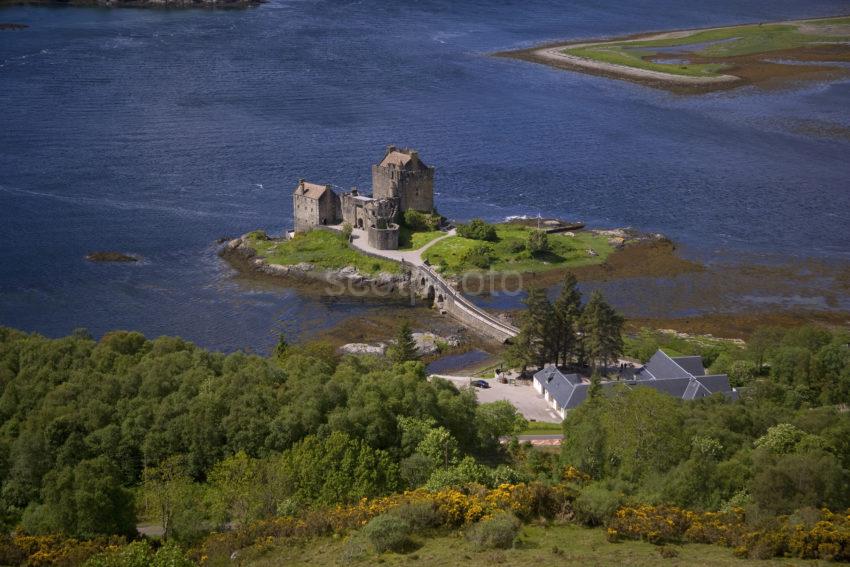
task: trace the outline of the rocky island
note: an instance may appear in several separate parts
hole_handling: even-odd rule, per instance
[[[477,333],[504,343],[511,340],[519,331],[508,318],[491,314],[466,298],[464,294],[497,293],[515,294],[530,287],[539,287],[547,282],[537,274],[562,278],[564,272],[603,266],[614,252],[624,250],[627,244],[659,245],[672,250],[672,244],[661,235],[646,235],[630,230],[585,230],[583,223],[568,223],[554,219],[520,219],[491,225],[480,218],[455,226],[436,212],[433,200],[434,168],[425,164],[416,150],[390,145],[380,163],[372,165],[373,189],[371,197],[356,190],[339,195],[331,186],[300,180],[293,192],[294,229],[275,239],[260,229],[226,242],[219,253],[238,268],[246,268],[253,273],[326,283],[323,293],[363,295],[364,288],[376,296],[405,295],[424,300],[440,313],[450,315]]]
[[[140,259],[136,256],[114,251],[98,251],[89,253],[84,258],[90,262],[99,263],[120,262],[118,263],[136,262]]]

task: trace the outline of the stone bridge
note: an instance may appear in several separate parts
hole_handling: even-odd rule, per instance
[[[453,287],[435,271],[427,265],[413,265],[410,272],[412,287],[420,298],[433,302],[434,307],[458,320],[467,326],[484,335],[504,343],[508,342],[518,334],[519,329],[500,320],[470,301],[458,290]]]
[[[421,299],[432,302],[434,307],[456,319],[466,326],[486,336],[504,343],[508,342],[518,334],[519,329],[500,320],[470,301],[458,290],[453,287],[440,275],[424,262],[422,254],[429,248],[440,241],[456,234],[454,228],[444,235],[431,241],[417,250],[379,250],[369,244],[365,231],[358,229],[354,229],[349,243],[350,247],[370,256],[401,263],[410,278],[411,290]],[[340,226],[333,226],[326,229],[339,230]]]

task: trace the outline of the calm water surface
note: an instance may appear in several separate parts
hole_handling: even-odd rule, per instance
[[[847,13],[847,1],[782,0],[778,2],[722,0],[696,5],[670,1],[361,2],[276,0],[248,11],[185,11],[20,7],[0,9],[0,21],[28,23],[28,30],[0,34],[0,324],[58,336],[84,326],[97,335],[114,328],[133,328],[150,335],[179,334],[211,349],[268,348],[279,331],[300,337],[376,307],[373,302],[351,298],[325,298],[241,282],[215,257],[213,240],[260,227],[275,231],[290,225],[290,194],[299,176],[344,187],[369,187],[370,167],[388,143],[416,146],[425,160],[437,166],[438,206],[447,217],[498,219],[517,214],[541,214],[582,219],[595,226],[630,226],[666,234],[683,243],[689,256],[718,263],[742,255],[767,263],[811,256],[837,261],[850,259],[850,141],[798,132],[813,121],[850,129],[850,82],[815,84],[774,93],[750,89],[686,98],[635,85],[487,56],[492,52],[550,40]],[[145,261],[135,265],[91,265],[82,259],[87,252],[106,248],[139,254]]]

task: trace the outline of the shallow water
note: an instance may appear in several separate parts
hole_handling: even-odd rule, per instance
[[[443,374],[466,369],[482,363],[494,356],[484,351],[478,349],[474,349],[466,352],[444,356],[427,365],[427,372],[433,374]]]
[[[307,336],[346,317],[374,310],[376,303],[358,298],[329,298],[241,281],[214,255],[214,239],[262,227],[276,232],[291,224],[289,194],[300,176],[342,187],[369,186],[370,167],[388,143],[416,146],[424,160],[436,166],[439,211],[454,218],[541,214],[584,220],[592,226],[630,226],[664,233],[681,242],[688,256],[714,262],[746,255],[754,261],[781,262],[809,256],[850,260],[850,142],[796,133],[787,125],[809,119],[850,127],[850,81],[769,92],[746,89],[697,97],[678,96],[632,84],[493,57],[488,53],[563,38],[590,38],[648,31],[829,15],[846,11],[846,1],[718,1],[705,11],[670,0],[643,2],[421,2],[405,4],[365,1],[275,1],[247,11],[191,11],[17,7],[0,9],[0,21],[30,24],[27,30],[0,33],[0,323],[57,336],[84,325],[97,335],[114,328],[134,328],[151,335],[176,333],[209,348],[267,350],[280,330],[292,337]],[[93,265],[82,260],[92,250],[117,250],[142,255],[139,265]]]

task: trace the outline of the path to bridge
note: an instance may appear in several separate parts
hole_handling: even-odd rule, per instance
[[[416,250],[405,251],[399,250],[380,250],[369,245],[366,230],[354,229],[352,233],[352,246],[368,254],[399,262],[410,264],[426,274],[439,287],[441,292],[452,299],[457,310],[462,312],[461,320],[465,319],[467,315],[481,322],[490,331],[495,331],[496,335],[502,339],[515,337],[518,333],[519,329],[502,321],[476,305],[464,296],[462,292],[456,289],[435,270],[426,264],[422,256],[425,251],[442,240],[456,235],[456,230],[452,229],[445,234],[433,240]]]
[[[425,266],[422,256],[425,251],[438,242],[452,236],[456,236],[456,230],[452,229],[442,236],[432,240],[420,248],[415,250],[381,250],[373,247],[369,244],[366,231],[361,229],[354,229],[352,232],[352,245],[356,248],[368,254],[378,256],[398,262],[405,262],[417,266]]]

